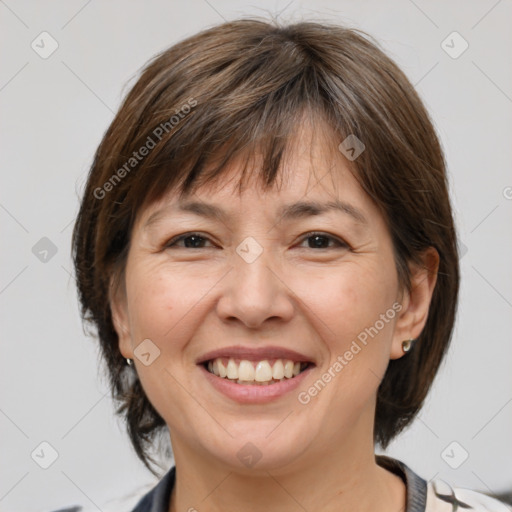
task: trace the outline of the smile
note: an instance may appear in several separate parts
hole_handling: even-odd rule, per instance
[[[264,404],[289,396],[293,393],[317,366],[317,361],[312,354],[301,353],[281,346],[269,346],[251,347],[239,345],[232,345],[210,351],[197,357],[196,364],[201,371],[206,381],[212,389],[231,400],[240,404]]]
[[[279,383],[287,379],[292,379],[301,373],[309,367],[310,363],[306,362],[295,361],[288,359],[266,359],[258,361],[253,361],[245,359],[227,358],[219,357],[211,360],[204,363],[205,368],[211,373],[218,377],[225,379],[238,384],[247,385],[270,385]]]

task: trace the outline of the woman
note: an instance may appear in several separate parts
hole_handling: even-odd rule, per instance
[[[451,341],[459,288],[458,252],[442,150],[427,112],[405,75],[366,34],[334,25],[306,23],[283,26],[252,18],[221,24],[182,41],[151,60],[128,95],[96,152],[73,235],[74,259],[83,317],[96,327],[112,389],[137,454],[150,470],[157,463],[150,453],[158,435],[170,436],[175,463],[156,486],[141,499],[133,511],[229,510],[390,511],[509,510],[500,501],[476,492],[454,488],[442,481],[428,483],[399,460],[374,454],[376,443],[383,448],[416,418]]]

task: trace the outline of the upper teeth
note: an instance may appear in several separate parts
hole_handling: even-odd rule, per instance
[[[264,383],[285,378],[291,378],[299,374],[304,367],[308,364],[289,360],[276,359],[272,367],[268,360],[255,361],[243,360],[235,361],[234,357],[228,360],[220,358],[208,361],[208,370],[217,376],[243,382],[259,382]]]

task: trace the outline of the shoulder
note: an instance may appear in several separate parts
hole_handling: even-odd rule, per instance
[[[432,480],[428,482],[422,478],[405,463],[397,459],[379,454],[376,458],[378,464],[402,476],[407,486],[407,512],[462,512],[466,511],[471,512],[512,512],[512,506],[496,498],[489,496],[485,493],[463,488],[452,486],[442,479]]]
[[[512,512],[512,506],[481,492],[463,488],[453,487],[445,481],[438,479],[428,483],[427,490],[427,499],[425,512],[451,512],[457,510],[461,512],[465,510],[479,512]]]

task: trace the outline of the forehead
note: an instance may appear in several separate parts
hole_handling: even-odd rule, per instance
[[[261,169],[263,164],[262,154],[251,154],[247,162],[247,170],[242,184],[240,179],[243,158],[232,159],[210,183],[194,187],[190,194],[182,194],[176,189],[168,191],[161,199],[147,206],[139,216],[139,223],[143,226],[157,222],[165,214],[186,211],[226,221],[226,217],[232,209],[239,214],[252,208],[264,209],[265,213],[286,214],[297,217],[306,213],[313,214],[323,213],[327,208],[345,211],[362,223],[365,217],[362,212],[373,208],[370,199],[360,186],[353,173],[352,165],[338,149],[338,141],[332,129],[321,123],[314,126],[306,122],[298,129],[294,137],[290,139],[287,151],[283,156],[277,177],[270,186],[264,186]]]
[[[326,169],[323,174],[311,180],[313,170],[302,167],[296,167],[292,176],[282,188],[277,187],[264,191],[256,187],[248,187],[241,192],[234,185],[205,190],[201,189],[194,193],[181,198],[172,193],[153,205],[144,216],[141,224],[144,231],[149,230],[169,218],[181,218],[185,215],[221,222],[226,225],[233,224],[247,215],[252,219],[259,215],[267,217],[273,222],[287,222],[327,214],[340,215],[361,228],[369,228],[374,221],[371,205],[365,199],[363,192],[350,172],[345,169]],[[340,182],[335,188],[331,186],[336,180]],[[341,187],[341,194],[335,192],[337,187]]]

